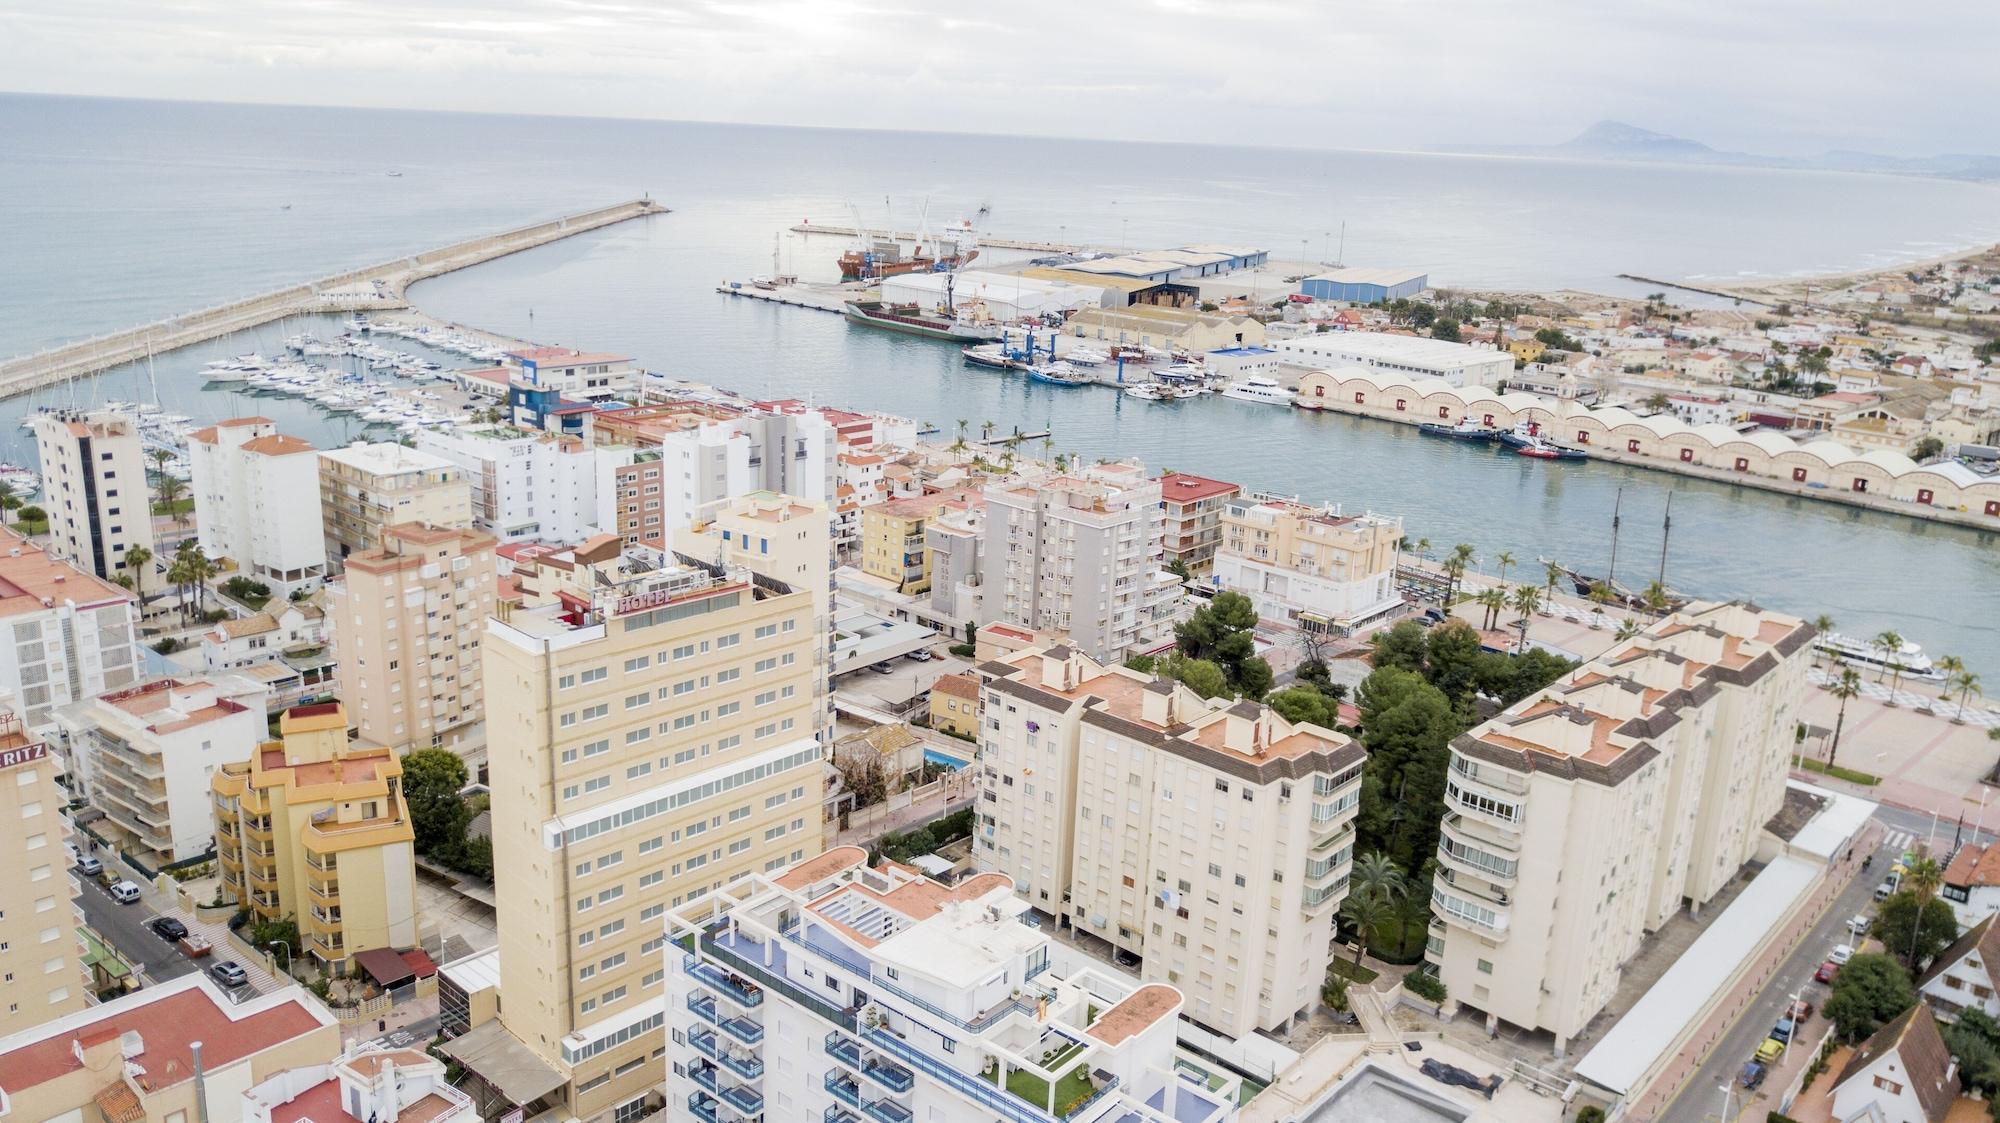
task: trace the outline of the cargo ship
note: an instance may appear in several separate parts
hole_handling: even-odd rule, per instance
[[[889,305],[877,300],[846,301],[843,311],[851,323],[943,341],[961,343],[997,340],[1002,336],[1002,326],[989,320],[975,320],[961,314],[949,316],[922,311],[917,305]]]

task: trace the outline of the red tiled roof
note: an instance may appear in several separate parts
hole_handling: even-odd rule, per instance
[[[89,1045],[115,1039],[127,1032],[139,1033],[142,1049],[137,1059],[147,1072],[139,1081],[149,1091],[181,1085],[193,1076],[189,1041],[203,1041],[205,1067],[212,1071],[314,1030],[323,1023],[296,1000],[234,1020],[200,987],[153,998],[146,992],[99,1007],[104,1016],[71,1032],[53,1032],[0,1055],[0,1087],[17,1093],[76,1070],[74,1047],[79,1040]]]
[[[1173,473],[1161,476],[1162,498],[1169,502],[1190,502],[1237,493],[1241,487],[1236,484],[1183,473]]]

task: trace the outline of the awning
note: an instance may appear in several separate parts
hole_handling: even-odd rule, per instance
[[[416,978],[428,978],[437,974],[438,967],[427,953],[420,948],[401,952],[400,955],[406,966]]]
[[[392,949],[379,948],[360,952],[354,956],[355,963],[379,985],[385,988],[393,987],[411,981],[415,976],[415,972],[400,953]]]
[[[562,1087],[565,1078],[544,1062],[517,1038],[507,1031],[499,1020],[493,1019],[437,1047],[448,1056],[458,1061],[494,1089],[502,1098],[517,1106],[530,1105]]]

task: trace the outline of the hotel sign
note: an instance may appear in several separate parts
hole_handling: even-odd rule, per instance
[[[38,742],[17,748],[0,751],[0,772],[44,759],[50,754],[46,742]]]
[[[668,588],[621,598],[615,602],[614,614],[620,617],[664,605],[684,594],[686,590]]]

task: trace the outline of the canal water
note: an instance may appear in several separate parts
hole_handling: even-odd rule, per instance
[[[1992,678],[2000,669],[2000,555],[1994,535],[1605,464],[1545,464],[1422,437],[1400,426],[1217,399],[1148,404],[1099,388],[1059,389],[965,367],[953,347],[850,327],[836,315],[722,297],[716,283],[774,269],[826,277],[843,242],[782,232],[803,218],[846,224],[850,199],[876,224],[892,196],[899,226],[912,226],[925,199],[934,224],[991,204],[993,233],[1141,246],[1247,241],[1286,255],[1334,256],[1345,218],[1347,262],[1427,267],[1435,281],[1466,286],[1623,291],[1616,272],[1721,279],[1865,268],[2000,238],[2000,189],[1924,179],[1711,168],[1664,168],[1397,154],[1254,150],[674,124],[3,97],[0,105],[0,219],[14,250],[0,276],[0,353],[19,352],[491,230],[652,191],[676,212],[545,247],[416,286],[416,304],[440,317],[542,341],[629,352],[651,368],[749,393],[899,413],[940,424],[1054,430],[1054,449],[1212,475],[1254,487],[1401,515],[1412,538],[1472,543],[1485,560],[1510,550],[1529,571],[1538,555],[1595,571],[1606,561],[1613,498],[1625,496],[1618,576],[1639,585],[1656,573],[1665,496],[1674,495],[1668,583],[1702,597],[1746,597],[1866,635],[1893,626],[1935,654],[1956,653]],[[207,421],[254,410],[323,445],[356,437],[360,428],[299,402],[202,391],[195,373],[206,359],[274,346],[297,322],[157,358],[154,370],[167,410]],[[38,404],[146,396],[142,365],[0,405],[0,456],[19,462],[31,451],[14,419]]]

